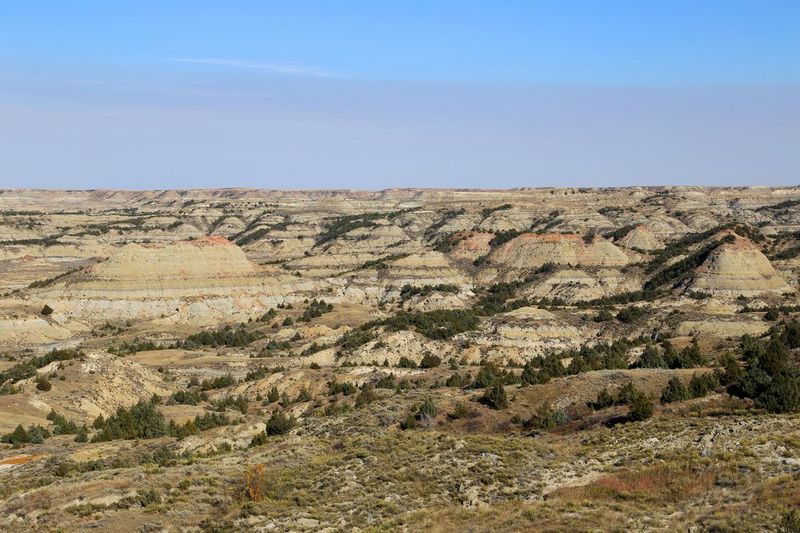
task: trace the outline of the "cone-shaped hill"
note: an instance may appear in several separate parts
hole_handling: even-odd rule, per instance
[[[599,238],[588,240],[578,234],[544,233],[545,234],[525,233],[499,246],[491,255],[491,263],[517,269],[524,268],[535,268],[547,263],[562,265],[605,267],[621,267],[630,263],[631,259],[627,253],[607,240]]]
[[[249,261],[241,249],[223,237],[206,237],[198,239],[167,244],[127,244],[102,262],[63,278],[59,282],[35,293],[45,301],[51,302],[66,313],[88,319],[104,320],[112,318],[169,316],[191,313],[194,320],[206,313],[216,315],[245,313],[264,306],[281,302],[290,292],[302,290],[301,283],[276,268],[259,266]]]
[[[705,292],[720,296],[751,296],[769,293],[782,294],[793,290],[778,273],[767,258],[754,243],[731,232],[725,232],[735,238],[730,242],[724,242],[712,250],[700,266],[696,268],[688,284],[689,290]]]

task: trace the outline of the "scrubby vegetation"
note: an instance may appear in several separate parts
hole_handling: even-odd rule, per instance
[[[111,416],[103,422],[97,434],[92,438],[92,442],[101,442],[120,439],[150,439],[169,435],[169,427],[163,415],[152,401],[147,402],[139,402],[129,408],[120,408]]]
[[[503,244],[512,240],[523,233],[517,230],[511,229],[509,230],[499,231],[495,233],[494,237],[490,240],[489,244],[491,248],[499,247]]]
[[[436,292],[453,293],[459,293],[459,287],[455,285],[451,284],[423,285],[425,286],[413,286],[409,284],[405,284],[401,289],[400,294],[400,300],[405,301],[417,295],[424,297]]]
[[[16,364],[10,368],[0,372],[0,383],[8,382],[13,383],[34,376],[37,369],[42,368],[53,362],[60,361],[66,361],[86,356],[83,351],[72,349],[55,349],[44,355],[32,357],[21,363]]]
[[[508,398],[505,389],[501,383],[495,382],[491,387],[487,388],[481,398],[481,402],[493,409],[500,410],[508,407]]]
[[[287,433],[296,426],[296,421],[293,417],[285,415],[282,411],[275,411],[270,417],[266,425],[266,435],[270,436],[281,435]]]
[[[793,322],[785,325],[782,330],[774,330],[766,340],[755,339],[747,335],[742,338],[741,349],[747,367],[739,380],[729,386],[729,390],[736,394],[755,399],[758,406],[773,412],[780,413],[800,411],[800,370],[790,356],[790,351],[800,347],[800,323]]]
[[[432,398],[427,398],[411,412],[406,417],[400,424],[401,429],[409,430],[410,429],[429,427],[438,414],[438,409],[431,399]]]
[[[231,386],[237,383],[236,381],[230,373],[211,379],[206,379],[201,382],[200,385],[201,390],[206,391],[215,389],[219,389]]]
[[[10,433],[0,436],[0,442],[11,444],[15,448],[19,448],[27,444],[39,444],[43,443],[45,439],[49,438],[52,434],[45,428],[38,425],[30,425],[27,429],[20,424]]]
[[[117,344],[111,346],[106,350],[110,353],[120,356],[130,355],[142,351],[160,350],[174,348],[174,344],[165,344],[149,341],[137,339],[134,339],[130,341],[123,341]]]
[[[347,233],[359,228],[372,228],[378,226],[374,221],[389,216],[385,213],[368,213],[359,215],[344,215],[330,220],[326,228],[316,239],[316,247],[337,239]]]
[[[319,317],[326,313],[333,311],[333,304],[327,303],[323,300],[312,299],[308,304],[308,306],[299,320],[303,322],[308,322],[315,318]]]
[[[168,193],[145,206],[156,218],[153,242],[183,224],[226,235],[241,246],[261,240],[266,247],[247,251],[250,259],[303,277],[288,293],[263,291],[251,299],[235,288],[232,310],[248,322],[202,331],[172,319],[101,316],[61,345],[84,348],[44,353],[39,345],[6,343],[0,353],[0,396],[7,416],[1,436],[0,529],[108,527],[146,531],[173,527],[196,531],[281,530],[430,530],[445,524],[454,530],[696,529],[718,531],[792,530],[800,520],[794,510],[800,485],[795,474],[800,438],[795,422],[800,409],[800,327],[796,294],[757,293],[745,285],[739,298],[715,291],[686,293],[696,268],[721,242],[726,228],[755,240],[770,258],[795,256],[799,235],[791,225],[796,205],[758,210],[748,207],[793,198],[795,190],[733,189],[711,202],[712,190],[645,188],[620,192],[625,207],[611,207],[593,191],[524,191],[511,223],[541,217],[529,227],[497,232],[482,217],[506,219],[503,193],[494,201],[477,193],[463,205],[440,193],[374,192],[350,202],[324,201],[306,212],[294,194],[275,195],[275,204],[253,194],[235,208],[238,191]],[[536,265],[549,257],[528,257],[530,241],[508,242],[529,232],[551,232],[547,240],[586,252],[580,241],[618,240],[643,220],[666,245],[665,250],[621,249],[631,264],[613,268],[576,255],[579,264]],[[26,313],[48,327],[70,325],[75,304],[44,297],[44,282],[6,296],[21,303],[7,315]],[[394,269],[392,261],[410,254],[417,261],[417,247],[448,253],[431,267]],[[64,221],[36,215],[7,225],[11,228],[32,224],[37,233],[64,230]],[[727,224],[677,239],[672,233],[736,218],[763,223],[763,229]],[[130,231],[146,250],[149,228],[127,224],[108,238],[116,245]],[[579,269],[599,285],[550,275],[561,269]],[[419,218],[382,212],[390,206],[421,205]],[[797,284],[791,261],[772,263],[790,287]],[[118,213],[100,207],[82,215],[105,223]],[[64,232],[61,240],[77,247],[83,228]],[[735,340],[737,323],[756,334]],[[91,279],[94,267],[71,277],[80,282]],[[279,226],[282,246],[266,241]],[[247,226],[237,235],[230,235],[230,221]],[[87,412],[107,413],[86,426]],[[538,307],[539,312],[508,313],[523,306]],[[607,295],[601,298],[574,301],[578,294]],[[165,396],[130,405],[155,391]],[[454,309],[423,311],[452,301]],[[212,314],[202,324],[232,318]],[[162,348],[176,350],[117,357]],[[40,314],[46,300],[54,314]],[[20,283],[16,273],[5,285]]]
[[[245,346],[257,340],[263,338],[263,334],[255,331],[248,330],[243,323],[236,327],[227,325],[217,330],[207,330],[189,336],[183,342],[178,344],[181,348],[192,349],[202,346],[220,347],[224,346],[233,347],[238,347]]]
[[[724,243],[736,240],[732,235],[727,235],[721,239],[705,246],[699,250],[676,262],[659,271],[646,282],[644,286],[644,291],[651,291],[668,284],[674,284],[685,275],[691,272],[705,261],[714,250]]]
[[[372,321],[350,331],[341,338],[338,344],[342,350],[351,350],[369,342],[374,338],[373,329],[382,328],[386,331],[393,331],[414,330],[430,339],[443,340],[449,339],[457,334],[476,329],[479,323],[478,317],[469,310],[453,309],[443,309],[431,311],[411,313],[403,311],[390,318]]]

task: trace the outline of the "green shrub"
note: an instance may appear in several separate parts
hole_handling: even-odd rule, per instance
[[[238,347],[245,346],[264,337],[261,333],[248,331],[243,323],[236,327],[227,325],[220,329],[203,331],[189,336],[184,342],[177,345],[190,349],[200,346],[223,347],[221,346]]]
[[[178,345],[173,343],[172,345],[156,343],[152,341],[143,341],[138,339],[134,339],[131,341],[123,341],[118,344],[110,346],[107,350],[109,353],[121,356],[133,354],[142,351],[147,351],[169,349]]]
[[[496,383],[489,388],[485,389],[483,396],[481,398],[481,402],[491,408],[497,410],[501,410],[508,407],[508,399],[503,385],[499,383]]]
[[[280,394],[276,386],[273,386],[267,394],[267,399],[269,403],[273,403],[277,402],[280,398]]]
[[[49,391],[52,389],[52,385],[45,375],[39,375],[36,379],[36,388],[41,391]]]
[[[667,368],[668,366],[660,350],[649,343],[645,348],[638,362],[638,367],[643,368]]]
[[[391,389],[395,387],[396,383],[396,379],[394,373],[389,373],[389,374],[381,377],[376,383],[376,388]]]
[[[433,354],[426,354],[422,359],[420,363],[420,368],[433,368],[438,367],[441,363],[441,359]]]
[[[665,352],[664,357],[668,367],[672,369],[691,368],[702,366],[705,362],[705,358],[700,349],[696,338],[693,338],[691,344],[678,352],[674,348],[669,342],[665,343]]]
[[[427,296],[435,292],[458,293],[460,288],[456,285],[450,284],[446,284],[418,286],[414,286],[407,284],[401,287],[400,296],[401,303],[417,295],[423,296]]]
[[[616,403],[614,398],[605,387],[598,395],[595,401],[591,402],[587,402],[587,406],[595,410],[600,410],[605,409],[612,406]]]
[[[119,439],[151,439],[168,435],[168,425],[163,415],[152,402],[140,402],[127,409],[120,406],[115,413],[105,421],[100,432],[93,437],[92,442],[101,442]]]
[[[31,358],[24,362],[16,364],[10,368],[0,372],[0,383],[8,382],[12,383],[32,377],[36,374],[36,369],[42,368],[55,361],[65,361],[85,356],[84,352],[74,349],[55,349],[44,355]]]
[[[76,435],[74,441],[80,443],[84,443],[88,442],[88,431],[86,427],[87,426],[81,426],[76,433]]]
[[[161,504],[161,497],[153,488],[142,491],[137,491],[137,503],[143,507],[146,507],[150,505]]]
[[[295,400],[295,403],[307,402],[312,400],[312,397],[307,387],[304,386],[300,391],[297,396]]]
[[[449,376],[445,383],[445,387],[449,387],[464,388],[470,385],[471,381],[469,374],[461,374],[456,372]]]
[[[773,377],[766,389],[758,398],[758,404],[762,407],[774,413],[784,413],[800,411],[800,371],[794,369],[788,370],[783,370]]]
[[[607,322],[613,320],[613,316],[611,312],[606,309],[601,309],[598,313],[593,320],[596,322]]]
[[[634,386],[632,382],[628,382],[619,389],[617,393],[617,398],[616,403],[623,405],[628,405],[632,402],[634,397],[639,393],[638,389]]]
[[[476,329],[479,324],[479,319],[472,311],[460,309],[442,309],[427,312],[411,313],[403,311],[392,317],[372,324],[383,326],[389,331],[400,331],[414,329],[425,337],[436,340],[447,340],[457,334]]]
[[[438,409],[430,398],[427,398],[418,406],[414,412],[410,413],[400,424],[401,429],[413,429],[422,426],[428,427],[433,421],[437,415]]]
[[[398,362],[397,366],[400,368],[417,368],[417,364],[412,360],[404,356],[401,356]]]
[[[427,420],[431,420],[435,418],[438,412],[438,410],[433,402],[431,398],[427,398],[420,406],[417,412],[417,419],[423,421]]]
[[[721,384],[727,386],[738,382],[743,377],[743,370],[738,360],[731,354],[725,354],[720,360],[721,371],[718,377]]]
[[[617,320],[624,323],[632,323],[637,321],[643,317],[647,314],[647,310],[642,307],[631,306],[623,309],[618,312],[616,316]]]
[[[753,398],[757,398],[768,388],[772,381],[772,377],[758,366],[751,366],[745,373],[735,388],[737,392],[746,397]]]
[[[292,416],[287,416],[281,411],[273,412],[266,425],[266,434],[269,436],[282,435],[287,433],[296,426],[296,421]]]
[[[208,396],[205,392],[198,390],[181,390],[176,392],[170,397],[171,401],[178,404],[195,406],[202,401],[208,401]]]
[[[717,388],[719,386],[719,382],[714,373],[706,373],[704,374],[694,374],[691,379],[689,385],[689,393],[692,398],[698,398],[706,396],[710,392]]]
[[[528,361],[524,366],[520,378],[521,383],[524,385],[542,384],[547,382],[552,378],[549,374],[535,365],[532,361]]]
[[[527,429],[540,429],[542,430],[551,429],[568,423],[569,419],[565,411],[561,409],[555,410],[549,405],[542,405],[534,416],[523,422],[523,426]]]
[[[0,437],[0,442],[5,443],[12,444],[14,448],[19,448],[26,444],[41,444],[46,439],[51,436],[50,432],[44,427],[37,425],[31,425],[26,429],[20,424],[11,432]]]
[[[11,395],[20,393],[23,390],[19,387],[15,387],[12,383],[3,383],[0,387],[0,396]]]
[[[372,385],[365,384],[362,388],[360,393],[356,398],[355,407],[362,407],[367,405],[375,401],[378,397]]]
[[[357,393],[358,391],[357,387],[351,383],[347,382],[339,382],[332,380],[328,382],[329,395],[333,396],[341,393],[346,396],[349,396]]]
[[[689,392],[681,380],[677,377],[672,377],[663,391],[660,399],[661,403],[668,403],[685,401],[689,399]]]
[[[53,410],[47,415],[47,419],[53,422],[53,435],[70,434],[76,434],[80,428],[76,424]]]
[[[323,300],[311,299],[307,308],[299,320],[304,322],[308,322],[315,318],[319,317],[326,313],[331,312],[334,308],[332,304],[327,303]]]
[[[800,348],[800,322],[796,321],[792,321],[784,325],[784,329],[780,339],[791,349]]]
[[[204,391],[215,389],[219,389],[231,386],[236,384],[237,382],[230,373],[225,374],[227,375],[217,377],[213,379],[208,379],[204,380],[200,385],[201,389]]]
[[[449,416],[453,419],[460,419],[473,418],[479,414],[473,409],[465,402],[457,402],[454,407],[454,412]]]
[[[511,372],[499,368],[493,363],[487,363],[481,367],[471,386],[473,388],[486,388],[498,383],[507,385],[520,382],[516,375]]]
[[[796,509],[788,511],[783,515],[781,522],[781,533],[800,533],[800,510]]]
[[[640,391],[637,391],[630,400],[629,404],[628,419],[635,421],[641,421],[649,418],[653,415],[654,409],[653,402],[648,398],[646,394]]]
[[[250,442],[249,447],[255,447],[264,445],[268,443],[268,438],[266,432],[260,432],[254,436]]]
[[[212,408],[217,411],[223,412],[230,408],[232,408],[243,414],[247,414],[249,407],[249,403],[246,397],[240,395],[238,396],[228,395],[212,403]]]

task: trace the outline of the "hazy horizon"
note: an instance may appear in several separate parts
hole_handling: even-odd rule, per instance
[[[164,189],[246,187],[289,189],[489,188],[654,185],[788,185],[798,182],[800,124],[799,7],[791,2],[677,2],[658,7],[623,1],[607,7],[570,2],[549,5],[512,2],[500,8],[478,2],[448,2],[417,8],[349,2],[292,4],[243,2],[233,8],[211,3],[138,4],[123,10],[100,2],[0,4],[0,187]]]

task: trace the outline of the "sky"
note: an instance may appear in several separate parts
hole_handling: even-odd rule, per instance
[[[514,187],[660,185],[786,185],[800,183],[800,3],[795,0],[547,1],[234,1],[73,1],[0,0],[0,188],[178,188],[245,187],[318,189],[420,187],[498,188]]]

